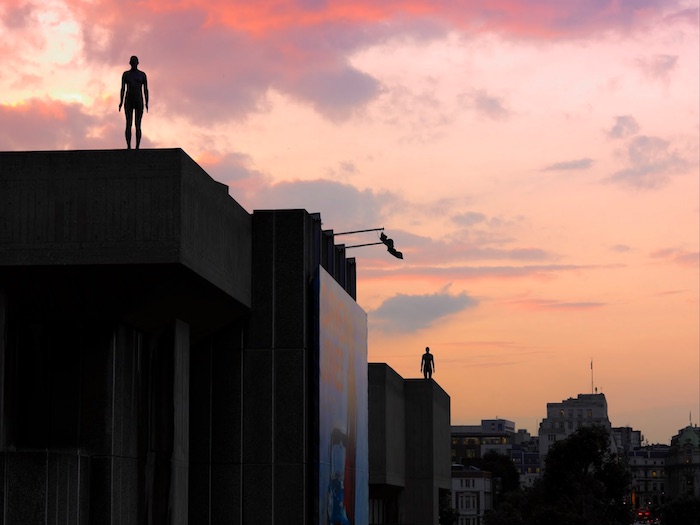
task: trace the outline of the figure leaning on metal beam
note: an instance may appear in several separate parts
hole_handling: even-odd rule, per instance
[[[121,111],[122,105],[124,105],[126,121],[125,137],[128,149],[131,149],[131,130],[133,118],[135,114],[136,142],[136,149],[139,149],[142,134],[141,129],[141,123],[144,107],[148,113],[149,94],[146,74],[137,68],[139,61],[136,56],[131,56],[130,61],[131,69],[124,72],[122,76],[120,96],[119,111]]]

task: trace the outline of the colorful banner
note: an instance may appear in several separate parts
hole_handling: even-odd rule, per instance
[[[368,394],[367,371],[367,315],[337,282],[324,270],[320,267],[318,280],[319,366],[319,525],[368,525],[368,486],[369,474],[368,451]]]

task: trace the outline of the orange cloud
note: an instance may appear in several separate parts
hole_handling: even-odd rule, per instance
[[[657,14],[672,16],[681,12],[682,3],[665,0],[649,0],[642,9],[628,2],[613,3],[603,6],[583,0],[564,2],[509,0],[492,1],[486,4],[469,0],[387,0],[380,2],[372,0],[341,0],[322,2],[311,0],[262,0],[255,2],[244,0],[152,0],[133,3],[141,13],[166,14],[199,11],[206,13],[205,27],[221,25],[258,37],[263,37],[292,28],[307,28],[340,24],[346,25],[373,24],[390,20],[407,21],[417,18],[430,18],[442,20],[458,29],[466,28],[501,32],[530,37],[549,37],[579,35],[585,32],[615,28],[627,29]],[[95,2],[82,2],[76,8],[89,15],[90,20],[106,23],[123,17],[124,11],[130,9],[123,1],[103,0]],[[26,3],[14,0],[15,7]]]
[[[658,250],[650,254],[650,258],[665,260],[681,266],[697,269],[700,265],[700,252],[690,252],[685,250],[670,248]]]
[[[507,302],[509,304],[528,311],[584,311],[602,308],[607,303],[586,301],[579,301],[575,302],[543,299],[520,299]]]
[[[12,150],[25,149],[29,143],[32,149],[82,149],[90,147],[103,147],[108,144],[113,144],[104,132],[95,134],[95,130],[106,127],[114,129],[111,119],[105,122],[101,118],[92,116],[85,113],[82,106],[78,104],[71,104],[51,99],[39,99],[33,98],[18,103],[0,105],[0,121],[3,125],[0,129],[0,150]],[[119,133],[115,129],[108,137],[118,137]]]
[[[66,106],[63,102],[52,100],[33,99],[29,100],[24,100],[10,104],[1,104],[3,112],[8,116],[12,114],[34,118],[37,116],[43,119],[57,121],[65,121],[66,117]]]

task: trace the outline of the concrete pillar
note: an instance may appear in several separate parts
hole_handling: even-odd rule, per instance
[[[7,335],[7,323],[6,319],[7,309],[7,296],[4,290],[0,287],[0,453],[4,453],[6,449],[6,428],[5,391],[6,357]]]
[[[188,513],[189,489],[189,395],[190,373],[190,342],[189,325],[176,319],[174,327],[173,357],[174,361],[173,388],[173,446],[172,463],[173,473],[170,497],[172,508],[172,525],[187,525],[189,521]]]
[[[188,524],[189,484],[189,365],[190,355],[189,324],[175,319],[171,326],[152,338],[148,350],[147,414],[145,418],[145,439],[148,444],[145,454],[146,462],[144,475],[146,512],[150,523],[178,524]]]
[[[241,523],[242,504],[241,499],[242,484],[241,479],[241,326],[234,323],[220,331],[197,342],[191,352],[191,371],[190,406],[191,410],[190,455],[190,523],[196,523],[237,525]]]

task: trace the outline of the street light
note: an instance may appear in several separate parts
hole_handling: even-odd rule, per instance
[[[345,235],[375,231],[380,231],[380,242],[367,243],[349,246],[344,247],[347,249],[367,246],[374,245],[383,244],[387,246],[387,251],[396,258],[403,259],[403,254],[395,249],[393,239],[387,237],[383,232],[384,228],[377,228],[344,232],[332,234],[335,236]]]

